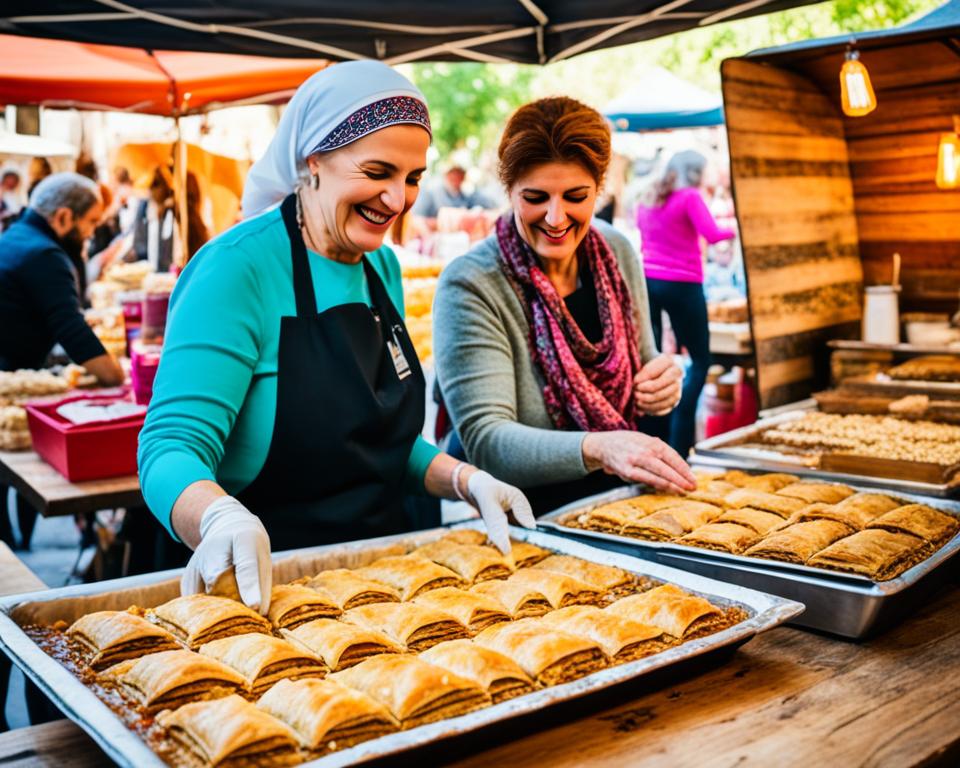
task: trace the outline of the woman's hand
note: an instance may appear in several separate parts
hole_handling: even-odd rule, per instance
[[[588,470],[602,469],[608,474],[616,475],[628,482],[643,483],[661,491],[679,493],[695,490],[696,480],[689,467],[679,454],[659,439],[637,432],[623,430],[617,431],[588,433],[582,444],[584,460]]]
[[[680,402],[683,378],[682,369],[672,361],[671,356],[663,354],[645,363],[634,379],[634,395],[637,409],[645,414],[655,416],[666,415]]]
[[[269,536],[260,520],[232,496],[221,496],[211,503],[203,513],[200,523],[200,541],[189,561],[181,580],[181,595],[209,592],[219,577],[232,567],[241,599],[249,607],[265,615],[269,608],[272,584],[272,568]]]
[[[479,512],[485,524],[489,540],[505,555],[511,551],[507,513],[511,512],[518,525],[535,530],[536,525],[529,501],[519,489],[498,480],[485,471],[475,470],[468,475],[466,482],[466,498]]]

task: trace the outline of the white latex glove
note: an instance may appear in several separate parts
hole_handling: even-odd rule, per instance
[[[485,471],[479,470],[468,477],[467,488],[474,506],[478,509],[487,529],[488,537],[503,554],[508,554],[511,549],[509,536],[507,512],[511,511],[518,524],[531,529],[537,528],[529,501],[519,489],[498,480]]]
[[[185,595],[210,591],[219,576],[232,567],[242,601],[251,608],[265,615],[269,608],[272,584],[271,550],[269,537],[260,519],[249,511],[236,499],[230,496],[223,496],[211,503],[203,513],[200,524],[201,541],[189,561],[181,580],[181,593]]]

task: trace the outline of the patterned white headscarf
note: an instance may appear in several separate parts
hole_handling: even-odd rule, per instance
[[[242,200],[243,218],[250,218],[277,204],[294,191],[309,156],[317,152],[334,150],[377,130],[396,124],[416,124],[431,132],[425,97],[408,79],[383,63],[366,60],[335,64],[313,75],[299,87],[282,115],[276,132],[264,156],[252,166],[246,180]]]

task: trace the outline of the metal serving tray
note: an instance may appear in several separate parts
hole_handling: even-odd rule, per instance
[[[803,611],[802,604],[635,558],[590,547],[567,538],[512,527],[511,536],[558,552],[614,566],[661,581],[672,582],[723,607],[736,603],[746,607],[751,615],[747,620],[718,633],[699,638],[638,661],[612,667],[571,682],[537,691],[469,714],[386,736],[302,764],[315,768],[331,768],[384,757],[578,697],[726,647],[740,645],[758,633],[788,621]],[[166,766],[160,758],[103,703],[69,671],[38,647],[11,616],[42,615],[52,619],[60,609],[70,620],[79,611],[96,610],[99,595],[103,604],[118,590],[145,595],[162,587],[168,597],[175,593],[179,569],[146,575],[6,597],[0,600],[0,648],[46,693],[68,717],[81,726],[118,765],[141,768]],[[299,558],[303,572],[354,564],[397,550],[397,544],[409,549],[441,536],[449,528],[440,528],[422,532],[282,553],[274,557],[275,578],[293,578],[302,574],[289,566]],[[456,525],[456,528],[481,528],[479,521]],[[113,596],[114,608],[121,597]]]
[[[937,484],[876,476],[825,471],[805,463],[803,457],[755,447],[746,447],[739,445],[759,432],[798,418],[808,411],[817,409],[814,401],[811,407],[803,407],[797,410],[785,412],[758,421],[752,424],[699,442],[695,445],[694,461],[699,464],[723,468],[781,472],[785,471],[799,476],[887,490],[900,494],[919,494],[941,498],[950,498],[960,495],[960,474],[956,482]]]
[[[807,609],[790,622],[797,626],[819,630],[851,639],[863,639],[896,621],[948,578],[953,564],[947,562],[960,550],[960,533],[931,556],[894,579],[876,582],[862,576],[761,558],[750,557],[669,542],[650,541],[608,533],[568,527],[558,521],[570,513],[583,513],[603,504],[649,492],[644,486],[629,486],[586,498],[560,508],[538,519],[538,525],[557,533],[590,542],[608,549],[776,595],[803,603]],[[905,501],[923,503],[954,515],[960,515],[960,502],[896,493]],[[708,468],[722,468],[700,464]]]

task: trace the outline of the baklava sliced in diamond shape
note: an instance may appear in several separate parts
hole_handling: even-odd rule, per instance
[[[345,622],[331,619],[319,619],[299,626],[292,630],[280,630],[284,638],[300,645],[323,659],[330,670],[342,670],[375,655],[394,653],[401,653],[406,649],[382,632],[369,629]]]
[[[218,700],[187,704],[174,711],[161,713],[156,722],[203,768],[247,768],[255,766],[287,766],[301,762],[295,733],[287,726],[239,696],[233,695]]]
[[[465,714],[489,704],[491,699],[486,692],[473,682],[447,670],[430,664],[413,655],[385,655],[373,657],[332,677],[335,681],[366,694],[384,705],[405,729]]]
[[[67,629],[67,635],[81,646],[83,658],[90,667],[98,671],[124,660],[139,658],[148,654],[166,650],[176,650],[182,647],[170,632],[138,615],[124,611],[99,611],[82,616]]]
[[[548,613],[540,619],[544,624],[570,634],[586,637],[596,642],[612,661],[619,663],[631,661],[651,655],[675,644],[675,640],[667,635],[661,628],[643,624],[594,606],[571,606]]]
[[[869,529],[856,532],[835,542],[810,558],[808,565],[855,573],[880,581],[894,578],[925,558],[929,552],[928,545],[921,539],[913,535],[880,529]]]
[[[405,603],[385,603],[362,606],[347,612],[342,616],[342,621],[375,631],[381,632],[413,652],[421,651],[443,641],[467,637],[469,633],[466,627],[451,615],[413,602]]]
[[[513,560],[515,568],[525,568],[533,565],[552,554],[551,551],[530,543],[522,541],[511,540],[511,556]]]
[[[245,678],[247,690],[254,696],[259,696],[279,680],[309,677],[323,677],[329,670],[320,657],[291,643],[273,636],[252,633],[218,639],[200,647],[199,654],[226,664]]]
[[[685,545],[738,554],[760,539],[760,534],[750,528],[736,523],[724,522],[714,522],[699,527],[690,533],[676,539],[676,543]]]
[[[474,682],[489,694],[494,704],[530,692],[536,688],[533,681],[516,662],[503,654],[467,640],[455,640],[442,643],[420,654],[421,659],[431,664],[438,666]]]
[[[527,584],[520,583],[509,580],[495,580],[479,583],[470,588],[469,592],[477,594],[494,599],[505,608],[513,619],[517,619],[538,616],[548,612],[552,607],[550,602],[543,593]]]
[[[776,492],[780,495],[799,499],[809,504],[816,503],[835,504],[855,494],[855,490],[849,486],[808,481],[799,481],[786,486]]]
[[[775,493],[771,493],[745,488],[739,488],[727,494],[726,499],[729,506],[735,508],[748,507],[774,513],[785,519],[808,504],[803,500]]]
[[[957,517],[940,511],[924,504],[909,504],[897,508],[874,519],[867,527],[912,534],[921,538],[935,546],[944,542],[955,534],[960,526]]]
[[[176,598],[148,611],[148,618],[171,633],[182,643],[194,650],[203,644],[222,637],[253,632],[272,634],[272,627],[268,620],[242,603],[228,598],[202,594],[193,594]]]
[[[479,581],[507,578],[513,572],[513,565],[495,548],[479,545],[459,544],[447,540],[441,539],[418,547],[413,553],[426,558],[455,572],[469,584]]]
[[[363,605],[384,602],[400,602],[400,595],[397,590],[381,582],[363,576],[349,569],[333,569],[321,572],[305,582],[305,586],[320,592],[343,611]]]
[[[268,618],[276,629],[292,629],[301,624],[320,618],[336,618],[342,611],[333,599],[319,591],[303,585],[286,584],[272,587]]]
[[[493,597],[452,587],[427,591],[413,599],[413,603],[448,614],[468,628],[471,633],[476,633],[493,624],[511,620],[512,616],[502,604]]]
[[[622,533],[628,536],[657,541],[668,541],[683,535],[713,520],[722,513],[722,508],[702,502],[692,501],[684,501],[683,503],[651,514],[634,523],[624,526]]]
[[[626,593],[638,591],[644,587],[635,575],[617,567],[591,562],[575,557],[567,555],[551,555],[532,567],[538,570],[545,570],[562,573],[582,581],[598,591],[606,593]]]
[[[749,528],[762,536],[777,528],[785,525],[785,519],[774,513],[746,507],[727,510],[713,522],[720,523],[734,523]]]
[[[686,640],[715,631],[727,623],[724,612],[703,598],[690,594],[672,584],[666,584],[643,593],[622,598],[614,602],[605,609],[611,613],[645,625],[656,627],[675,638]]]
[[[357,575],[387,584],[398,592],[402,600],[407,600],[427,590],[451,586],[457,587],[463,585],[463,580],[457,573],[426,558],[416,555],[404,555],[383,557],[366,566],[353,570]]]
[[[561,573],[531,568],[523,568],[516,571],[506,582],[519,585],[525,588],[537,591],[545,596],[553,608],[559,608],[574,604],[596,604],[602,600],[602,593],[588,584],[579,580]]]
[[[256,701],[256,707],[286,724],[295,732],[303,747],[315,754],[347,748],[356,744],[395,732],[399,729],[399,724],[382,704],[363,693],[330,680],[311,679],[293,681],[281,680]]]
[[[806,563],[813,555],[839,539],[851,533],[852,529],[844,524],[831,520],[813,520],[805,522],[798,522],[773,532],[745,551],[745,555],[785,561],[800,564]]]

